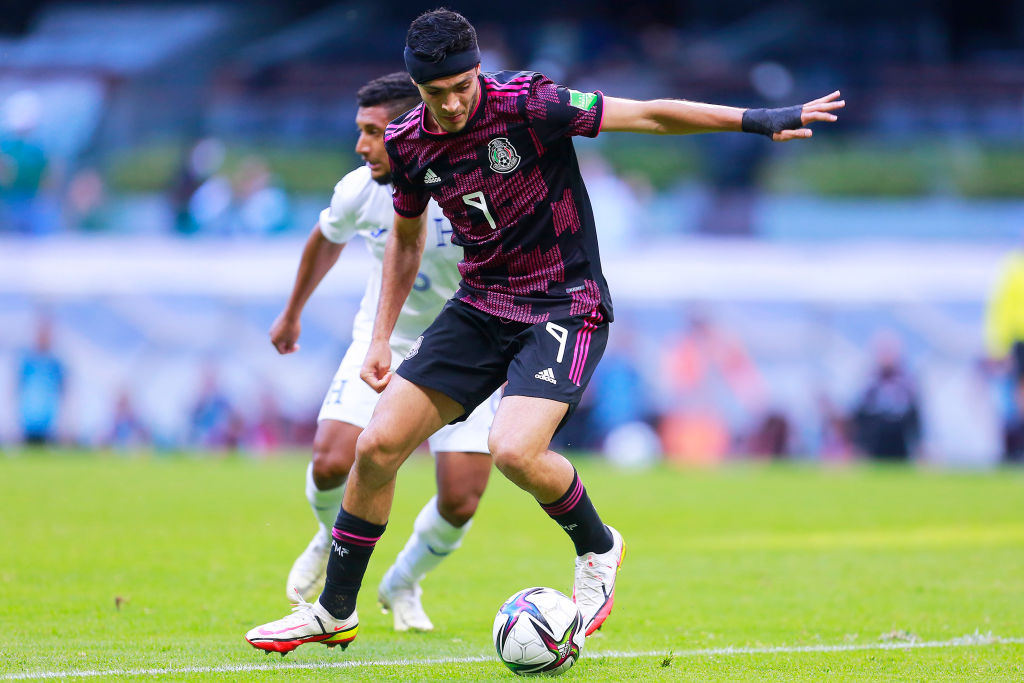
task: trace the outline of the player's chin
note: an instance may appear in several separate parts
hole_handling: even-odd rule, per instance
[[[451,133],[459,132],[466,126],[467,118],[465,115],[461,115],[458,119],[454,120],[446,118],[444,120],[443,128],[446,132]]]
[[[374,171],[371,167],[371,179],[375,182],[381,185],[386,185],[391,183],[392,176],[390,170],[382,170]]]

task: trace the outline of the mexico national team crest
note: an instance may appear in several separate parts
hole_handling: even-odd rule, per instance
[[[521,159],[517,152],[507,138],[502,137],[491,140],[488,145],[488,156],[491,168],[498,173],[509,173],[517,168]]]

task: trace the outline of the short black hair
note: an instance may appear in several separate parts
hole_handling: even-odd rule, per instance
[[[420,14],[410,25],[406,39],[406,45],[418,59],[429,62],[440,62],[450,54],[460,53],[477,47],[477,36],[474,28],[467,19],[456,12],[443,7]]]
[[[421,100],[419,92],[406,72],[394,72],[370,81],[357,91],[356,98],[358,107],[386,106],[395,115],[402,113],[416,106]]]

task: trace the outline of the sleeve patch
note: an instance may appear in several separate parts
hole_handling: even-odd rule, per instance
[[[585,111],[589,111],[594,107],[597,102],[598,98],[595,93],[586,93],[569,89],[570,98],[569,105]]]

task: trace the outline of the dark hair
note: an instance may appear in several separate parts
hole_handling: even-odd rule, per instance
[[[477,36],[474,28],[464,16],[447,8],[439,8],[419,15],[410,25],[406,39],[406,46],[421,60],[431,62],[440,62],[450,54],[460,53],[477,47]]]
[[[406,72],[395,72],[371,80],[357,91],[356,98],[358,107],[386,106],[396,115],[409,110],[421,102],[419,92]]]

